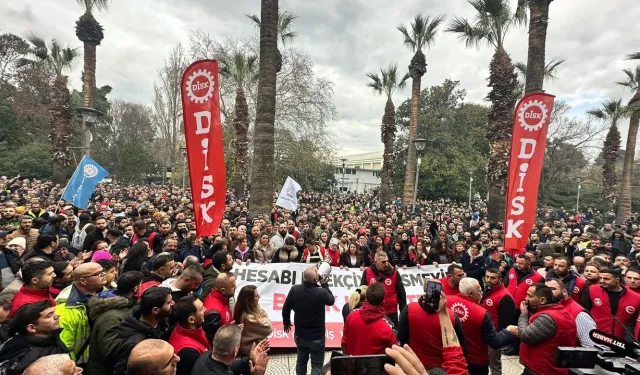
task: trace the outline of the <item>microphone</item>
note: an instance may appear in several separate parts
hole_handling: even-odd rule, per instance
[[[596,343],[601,344],[605,346],[615,353],[630,357],[637,358],[640,356],[640,345],[634,342],[623,339],[618,338],[602,331],[595,329],[590,331],[589,335],[592,341]]]

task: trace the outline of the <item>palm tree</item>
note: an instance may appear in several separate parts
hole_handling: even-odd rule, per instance
[[[489,86],[491,90],[487,98],[493,103],[488,115],[489,125],[487,135],[490,147],[487,169],[487,185],[489,193],[488,220],[494,222],[502,221],[506,210],[506,195],[510,149],[517,83],[517,77],[514,66],[510,57],[504,48],[505,37],[512,26],[518,26],[526,23],[527,18],[524,4],[519,4],[516,10],[512,12],[509,0],[467,0],[475,9],[477,13],[472,23],[465,19],[456,17],[449,25],[446,31],[458,34],[460,39],[468,47],[478,47],[484,43],[495,50],[490,66]]]
[[[560,59],[554,58],[545,65],[544,70],[544,81],[547,82],[557,80],[556,74],[559,66],[565,62],[565,59]],[[517,90],[521,97],[525,92],[525,87],[524,83],[526,79],[528,72],[527,64],[523,62],[516,62],[514,65],[521,81],[519,80],[518,86]]]
[[[297,32],[291,30],[294,23],[298,16],[294,14],[287,11],[278,13],[278,23],[277,28],[278,38],[281,42],[284,47],[287,43],[293,41],[297,36]],[[256,15],[244,15],[252,21],[253,21],[257,28],[259,29],[261,25],[260,17]],[[283,64],[282,60],[282,56],[278,48],[277,55],[277,72],[280,72]]]
[[[16,67],[21,68],[27,66],[42,67],[54,73],[54,79],[51,97],[51,102],[49,106],[52,149],[53,169],[53,182],[57,184],[64,184],[66,180],[66,175],[69,159],[69,151],[70,125],[73,115],[71,104],[71,96],[67,87],[68,77],[63,74],[72,69],[79,53],[77,49],[68,47],[62,47],[54,38],[48,47],[43,38],[35,34],[29,34],[24,37],[30,44],[30,58],[21,58],[16,61]]]
[[[366,84],[380,95],[385,95],[387,99],[381,125],[381,138],[384,146],[383,159],[383,164],[381,172],[380,203],[385,204],[390,201],[391,186],[393,186],[394,172],[393,168],[394,164],[393,155],[396,129],[395,116],[395,107],[392,100],[392,96],[394,92],[405,87],[410,75],[406,74],[403,78],[398,75],[398,69],[396,64],[392,64],[386,70],[381,68],[379,76],[378,73],[368,73],[366,74],[370,81]],[[409,144],[409,149],[413,146]]]
[[[602,195],[607,212],[614,209],[617,201],[617,181],[616,164],[619,156],[620,146],[620,133],[618,129],[618,122],[627,115],[627,109],[622,103],[621,99],[617,100],[608,100],[602,103],[602,107],[597,109],[592,109],[587,112],[590,116],[610,124],[610,127],[605,139],[602,152],[604,160],[603,169],[603,190]]]
[[[106,10],[110,0],[75,0],[85,9],[85,13],[76,22],[76,35],[80,41],[84,43],[84,60],[83,83],[84,106],[93,108],[96,83],[95,75],[96,67],[96,49],[100,44],[104,37],[102,26],[97,22],[92,13],[93,9]]]
[[[527,65],[531,68],[527,70],[526,78],[525,93],[539,92],[543,91],[543,84],[547,79],[546,73],[548,65],[545,65],[546,41],[550,2],[554,0],[519,0],[519,3],[528,3],[530,10],[529,37],[528,42],[528,56]]]
[[[636,52],[636,53],[629,54],[627,57],[627,59],[631,60],[635,60],[640,59],[640,52]]]
[[[236,87],[236,93],[233,123],[236,132],[235,177],[235,195],[237,199],[244,199],[245,175],[247,162],[248,144],[249,117],[247,100],[244,89],[246,85],[255,83],[258,77],[257,72],[257,56],[248,56],[244,53],[237,50],[233,54],[221,56],[219,60],[220,62],[220,72],[221,76],[232,81]]]
[[[254,152],[251,177],[251,185],[250,210],[252,214],[270,214],[273,208],[274,170],[274,132],[276,93],[278,22],[278,0],[261,0],[260,48],[258,89],[257,98],[256,118],[254,130]]]
[[[409,144],[407,158],[405,179],[403,193],[403,203],[406,205],[413,200],[415,184],[416,165],[416,151],[413,142],[417,133],[417,128],[418,118],[420,111],[420,101],[421,79],[426,72],[426,59],[422,49],[431,47],[435,42],[435,38],[439,27],[444,20],[444,16],[440,15],[436,17],[432,18],[418,14],[410,24],[410,30],[402,24],[396,28],[401,32],[404,39],[404,45],[414,53],[408,68],[412,81],[411,113],[410,120],[408,139]]]
[[[620,85],[627,88],[633,92],[633,96],[628,103],[627,108],[629,109],[630,121],[626,144],[622,176],[622,185],[619,205],[617,217],[620,223],[626,222],[631,217],[631,190],[636,143],[637,136],[640,123],[640,66],[637,66],[635,70],[627,69],[622,70],[626,76],[624,81],[616,82]]]

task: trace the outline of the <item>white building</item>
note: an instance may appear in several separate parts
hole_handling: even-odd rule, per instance
[[[375,189],[379,187],[381,183],[380,176],[380,171],[382,167],[383,155],[383,151],[339,156],[333,163],[336,168],[334,174],[337,184],[332,191],[364,193],[370,193]]]

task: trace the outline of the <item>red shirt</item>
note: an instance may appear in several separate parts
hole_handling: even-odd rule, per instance
[[[223,296],[221,293],[214,289],[205,299],[203,303],[204,307],[209,311],[216,311],[220,313],[221,319],[221,326],[229,324],[233,321],[233,318],[229,303],[229,299]]]
[[[197,329],[188,329],[184,328],[178,323],[167,341],[174,347],[174,351],[177,355],[182,349],[186,348],[195,350],[200,354],[211,349],[211,347],[204,331],[201,327]]]
[[[391,326],[391,323],[385,315],[385,309],[380,306],[373,306],[365,302],[360,309],[355,310],[349,314],[345,322],[342,340],[342,346],[346,355],[365,355],[384,354],[384,349],[390,347],[398,342]]]
[[[46,289],[36,289],[28,287],[23,285],[17,293],[11,302],[11,307],[10,312],[8,318],[12,318],[18,309],[24,305],[45,300],[49,300],[54,307],[56,305],[55,301],[51,295],[48,288]]]

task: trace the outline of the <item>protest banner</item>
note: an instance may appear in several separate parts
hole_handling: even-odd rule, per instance
[[[301,284],[304,271],[310,264],[293,263],[283,264],[258,264],[254,263],[249,265],[235,265],[233,271],[236,276],[237,284],[236,295],[244,285],[255,285],[260,295],[260,305],[267,313],[272,322],[273,332],[269,338],[271,347],[296,347],[293,337],[295,324],[291,332],[285,333],[283,329],[282,316],[282,309],[289,290],[294,285]],[[337,267],[332,267],[328,285],[336,300],[334,306],[326,306],[326,348],[340,348],[343,326],[342,308],[348,301],[350,296],[360,285],[363,271],[356,269],[342,270]],[[437,279],[445,276],[448,265],[412,267],[405,269],[398,269],[407,295],[407,303],[417,302],[418,298],[424,294],[423,289],[424,279]],[[291,320],[293,324],[295,315],[292,311]]]

